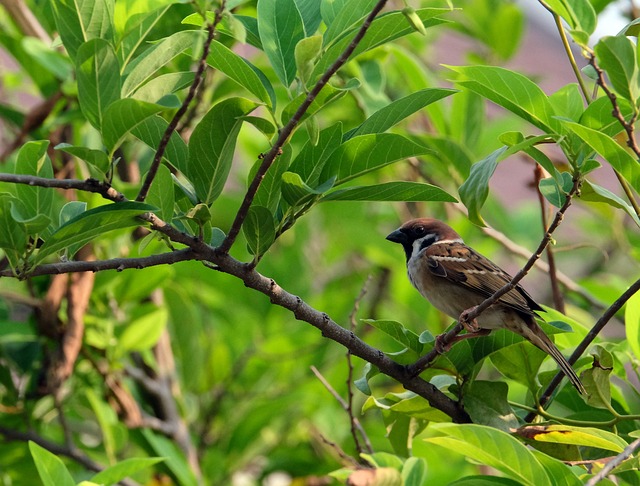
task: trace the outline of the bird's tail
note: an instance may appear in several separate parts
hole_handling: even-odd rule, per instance
[[[577,390],[581,394],[587,394],[584,386],[575,372],[572,367],[565,358],[560,351],[535,321],[532,318],[531,321],[527,327],[527,335],[523,336],[539,348],[551,356],[557,363],[570,382]]]

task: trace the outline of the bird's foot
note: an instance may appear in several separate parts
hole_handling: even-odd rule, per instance
[[[436,352],[440,355],[447,353],[450,349],[453,343],[445,340],[444,333],[436,336],[434,344],[434,348]]]
[[[478,333],[481,329],[478,323],[476,318],[469,319],[468,315],[476,309],[477,305],[462,312],[459,319],[459,322],[464,328],[468,333]]]

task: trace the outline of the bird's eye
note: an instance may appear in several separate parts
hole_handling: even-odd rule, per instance
[[[426,231],[424,226],[416,226],[414,229],[414,231],[417,236],[421,236],[425,234]]]

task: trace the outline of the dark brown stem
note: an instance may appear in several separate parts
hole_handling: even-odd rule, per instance
[[[260,185],[266,174],[294,130],[299,123],[311,104],[331,78],[346,62],[352,53],[361,41],[375,18],[385,5],[388,0],[379,0],[365,20],[361,27],[347,47],[321,77],[291,118],[281,130],[276,142],[264,157],[247,191],[230,229],[226,237],[218,249],[222,253],[228,253],[239,233]]]
[[[194,79],[189,89],[188,93],[180,107],[171,120],[164,133],[155,154],[149,170],[137,196],[136,201],[144,201],[150,189],[152,183],[156,175],[169,142],[178,124],[187,111],[189,105],[193,99],[202,80],[207,63],[207,58],[210,51],[210,46],[214,36],[216,28],[222,18],[222,13],[225,6],[225,0],[223,0],[220,6],[216,11],[214,21],[207,25],[207,37],[203,46],[202,56],[200,58]]]
[[[633,295],[640,290],[640,279],[638,279],[606,310],[593,327],[577,347],[567,360],[572,366],[579,359],[611,319]],[[546,405],[563,378],[563,373],[559,372],[554,377],[539,399],[539,405],[544,407]],[[536,413],[531,413],[526,416],[525,421],[530,423],[535,417]]]
[[[557,271],[555,263],[555,255],[552,246],[548,245],[546,249],[549,270],[548,275],[549,275],[552,292],[552,296],[555,309],[564,314],[565,309],[564,300],[560,288],[557,275]],[[539,188],[539,184],[543,177],[542,167],[536,162],[534,172],[536,190],[540,206],[541,216],[543,229],[546,233],[548,226],[546,201]]]

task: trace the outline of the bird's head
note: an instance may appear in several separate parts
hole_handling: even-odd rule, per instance
[[[417,218],[404,223],[401,227],[389,234],[385,239],[402,245],[406,255],[407,261],[413,256],[435,243],[444,241],[453,242],[462,242],[461,238],[451,227],[440,221],[432,218]]]

